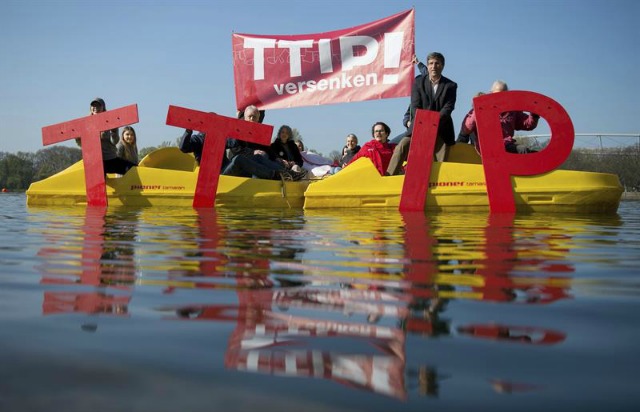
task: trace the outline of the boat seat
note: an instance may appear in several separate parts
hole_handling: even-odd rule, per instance
[[[458,143],[454,145],[449,147],[449,151],[447,155],[446,161],[449,162],[465,163],[470,164],[482,164],[482,160],[474,145],[466,144],[462,143]]]
[[[449,147],[448,153],[445,161],[450,162],[472,164],[482,164],[482,160],[480,155],[475,148],[475,146],[473,145],[461,143],[458,143],[454,145]],[[406,167],[406,162],[402,165]]]
[[[185,171],[194,171],[197,164],[193,155],[194,154],[186,154],[180,151],[178,147],[163,147],[152,152],[145,156],[139,163],[139,167],[145,167],[163,169]]]

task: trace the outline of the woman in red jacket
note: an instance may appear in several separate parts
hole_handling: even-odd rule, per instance
[[[368,157],[382,176],[384,176],[392,156],[396,144],[387,142],[391,131],[388,125],[383,122],[376,122],[372,127],[372,135],[373,139],[363,145],[362,147],[347,165],[348,166],[361,157]]]

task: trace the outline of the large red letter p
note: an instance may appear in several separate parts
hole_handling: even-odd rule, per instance
[[[491,212],[515,212],[516,210],[511,181],[511,176],[526,176],[540,174],[554,170],[563,163],[570,153],[574,143],[574,129],[570,117],[560,104],[546,96],[529,91],[509,91],[507,92],[493,93],[477,97],[473,100],[479,138],[481,142],[481,151]],[[551,138],[547,147],[540,152],[523,155],[506,152],[502,136],[502,128],[500,122],[500,114],[508,111],[529,111],[539,115],[547,121],[551,130]]]

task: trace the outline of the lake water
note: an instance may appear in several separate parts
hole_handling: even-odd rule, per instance
[[[25,194],[1,194],[0,207],[0,411],[389,411],[637,410],[640,405],[640,201],[625,201],[614,216],[576,215],[401,214],[396,211],[200,210],[163,208],[125,209],[25,207]]]

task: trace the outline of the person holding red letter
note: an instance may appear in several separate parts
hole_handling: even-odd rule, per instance
[[[500,114],[500,120],[505,148],[508,153],[518,153],[522,154],[535,152],[524,145],[518,144],[514,138],[515,130],[522,130],[529,131],[536,128],[538,124],[539,115],[533,113],[529,114],[521,111],[511,111]],[[461,134],[466,135],[472,134],[477,134],[475,111],[472,109],[463,120],[461,128]],[[508,91],[508,86],[504,81],[496,80],[492,86],[491,93],[495,93]],[[478,135],[476,142],[477,149],[480,150],[480,139]]]
[[[117,145],[120,140],[118,128],[104,131],[100,133],[100,139],[102,151],[103,167],[104,173],[110,173],[123,175],[131,168],[138,165],[125,159],[118,157]],[[91,101],[89,115],[95,115],[106,111],[106,104],[102,98],[97,97]],[[76,139],[76,142],[79,146],[81,143],[80,139]]]
[[[440,117],[434,153],[435,161],[444,161],[447,153],[447,146],[455,145],[455,134],[451,115],[455,107],[457,92],[457,83],[441,75],[445,64],[445,57],[440,53],[434,52],[427,55],[427,75],[418,76],[414,81],[411,98],[409,129],[406,136],[401,140],[394,151],[393,156],[386,171],[388,175],[395,175],[402,174],[404,162],[408,157],[414,118],[417,109],[424,109],[439,112]]]
[[[397,144],[388,143],[388,138],[391,132],[389,126],[383,122],[376,122],[372,127],[372,135],[373,139],[363,145],[362,147],[347,165],[347,166],[362,157],[368,157],[382,176],[385,172],[388,166]]]

